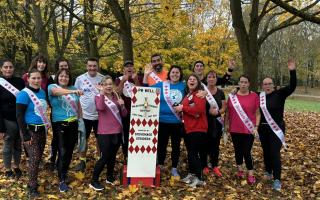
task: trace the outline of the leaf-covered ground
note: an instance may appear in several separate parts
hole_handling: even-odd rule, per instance
[[[171,181],[169,175],[169,166],[162,175],[161,187],[157,188],[126,188],[122,187],[118,178],[115,186],[106,186],[106,190],[102,192],[96,192],[88,187],[91,177],[94,161],[94,148],[90,148],[88,166],[84,177],[80,174],[75,173],[72,169],[75,164],[76,156],[70,170],[70,185],[72,190],[65,193],[59,193],[58,186],[57,172],[49,172],[43,164],[39,175],[40,185],[39,189],[41,193],[40,199],[320,199],[320,121],[320,113],[314,113],[286,112],[287,132],[286,136],[289,147],[286,151],[282,150],[282,168],[283,188],[280,193],[272,191],[270,183],[262,179],[263,171],[263,164],[260,143],[255,140],[253,151],[254,162],[256,171],[257,183],[252,186],[247,185],[246,181],[235,179],[235,173],[236,171],[232,145],[230,141],[225,145],[221,143],[221,149],[220,164],[223,177],[219,178],[212,176],[206,177],[206,186],[195,189],[191,189],[186,185],[178,181]],[[26,186],[27,186],[26,167],[25,159],[23,157],[22,168],[24,171],[24,177],[17,181],[16,179],[7,180],[3,173],[4,171],[1,153],[0,160],[0,199],[27,199]],[[186,155],[185,150],[183,147],[180,165],[180,171],[182,175],[186,175]],[[117,167],[118,176],[122,163],[121,151],[119,151]],[[45,151],[45,156],[44,163],[48,160],[49,154],[48,144]],[[3,143],[1,140],[0,147],[2,152]],[[105,172],[101,178],[105,181]]]

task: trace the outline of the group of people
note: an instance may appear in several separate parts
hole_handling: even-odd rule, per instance
[[[4,139],[3,156],[5,171],[5,175],[9,178],[14,176],[18,178],[23,174],[19,168],[23,147],[28,157],[28,189],[30,196],[38,196],[38,179],[39,167],[43,154],[48,130],[52,127],[51,156],[49,160],[51,170],[57,169],[59,181],[59,192],[65,192],[69,190],[68,181],[68,171],[76,144],[78,143],[79,161],[75,169],[79,171],[85,171],[89,135],[93,132],[96,139],[96,147],[99,157],[95,164],[90,185],[95,190],[104,190],[103,186],[99,180],[101,172],[107,164],[107,170],[106,183],[112,184],[115,180],[114,173],[117,152],[121,145],[125,160],[127,156],[130,121],[131,95],[130,89],[133,85],[161,88],[157,158],[157,163],[162,168],[165,164],[168,143],[170,137],[172,146],[171,159],[171,176],[180,177],[178,169],[181,148],[180,145],[183,138],[187,150],[188,158],[188,175],[181,180],[193,187],[205,184],[203,176],[212,173],[218,177],[223,176],[218,166],[220,141],[224,130],[231,134],[238,171],[236,176],[243,179],[245,175],[242,165],[244,160],[248,171],[247,180],[249,184],[255,184],[255,178],[251,150],[255,135],[259,134],[263,150],[266,179],[274,179],[272,187],[276,190],[281,190],[281,168],[280,149],[285,144],[284,137],[285,127],[283,116],[285,99],[294,91],[296,84],[295,64],[292,60],[287,63],[290,71],[290,85],[276,90],[272,78],[264,78],[262,85],[263,92],[257,93],[249,91],[250,81],[246,75],[242,75],[239,79],[239,88],[226,99],[223,91],[216,86],[228,83],[235,65],[234,61],[229,62],[228,70],[223,77],[218,77],[216,71],[210,71],[205,75],[203,61],[196,61],[191,75],[184,79],[182,67],[173,64],[168,71],[164,67],[164,63],[160,54],[153,54],[151,58],[151,66],[145,70],[143,78],[136,74],[133,61],[125,61],[123,75],[114,80],[108,75],[104,76],[99,73],[99,61],[95,58],[89,58],[86,62],[87,72],[76,78],[74,86],[69,62],[65,59],[58,59],[56,63],[56,75],[50,76],[48,72],[48,62],[46,58],[40,55],[34,58],[28,71],[22,78],[14,76],[14,67],[12,61],[4,60],[1,65],[0,90],[0,134]],[[46,115],[48,107],[52,108],[50,118]]]

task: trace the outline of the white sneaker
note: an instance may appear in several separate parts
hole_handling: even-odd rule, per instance
[[[194,177],[194,175],[190,173],[188,173],[186,177],[180,180],[183,182],[188,184],[191,183]]]
[[[198,186],[203,186],[207,184],[203,181],[199,180],[199,178],[198,177],[194,177],[192,181],[189,185],[190,187],[195,188]]]

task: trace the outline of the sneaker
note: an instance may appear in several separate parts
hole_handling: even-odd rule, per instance
[[[271,173],[265,172],[264,175],[264,179],[269,181],[270,180],[274,179],[273,178],[273,175]]]
[[[192,181],[189,185],[190,187],[195,188],[198,186],[202,186],[206,185],[206,183],[198,178],[199,177],[194,177]]]
[[[175,177],[180,177],[179,173],[178,172],[177,168],[172,168],[171,173],[172,176]]]
[[[16,178],[19,179],[22,175],[22,170],[21,172],[20,168],[14,168],[13,171]]]
[[[77,166],[75,168],[76,171],[80,171],[84,172],[86,167],[86,165],[85,161],[81,160]]]
[[[245,176],[244,171],[240,170],[239,170],[236,175],[239,179],[245,178],[243,177]]]
[[[211,170],[207,167],[206,166],[203,170],[203,174],[205,175],[209,175],[210,171]]]
[[[70,189],[68,185],[63,181],[64,182],[60,182],[59,187],[59,191],[61,192],[65,192],[69,190]]]
[[[8,171],[5,171],[5,174],[6,178],[13,178],[14,176],[14,174],[12,170]]]
[[[216,176],[221,177],[222,177],[222,173],[221,173],[219,168],[218,167],[214,167],[213,170],[213,172]]]
[[[106,183],[109,184],[114,185],[115,178],[112,176],[107,176]]]
[[[34,199],[38,197],[39,197],[40,194],[39,193],[37,189],[38,188],[29,188],[29,199]]]
[[[180,180],[183,182],[189,184],[192,180],[194,177],[194,175],[190,173],[188,173],[186,177]]]
[[[272,187],[273,189],[277,191],[281,191],[281,184],[280,180],[276,179],[277,180],[274,180]]]
[[[256,181],[255,176],[251,175],[249,175],[248,174],[247,181],[249,185],[253,185]]]
[[[104,189],[104,188],[98,181],[94,181],[89,184],[90,188],[92,188],[96,191],[100,191]]]

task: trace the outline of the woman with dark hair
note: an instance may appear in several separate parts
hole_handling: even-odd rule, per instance
[[[122,122],[121,118],[127,116],[127,111],[125,107],[124,102],[114,90],[113,80],[111,76],[107,75],[108,76],[103,77],[100,84],[97,88],[100,94],[95,96],[95,102],[98,113],[98,142],[101,153],[99,160],[96,162],[93,173],[91,182],[89,186],[97,191],[103,190],[104,188],[99,181],[99,177],[106,164],[107,166],[107,173],[106,184],[113,184],[114,180],[114,170],[116,155],[122,141],[122,135],[123,129]]]
[[[21,141],[19,133],[19,128],[17,123],[16,114],[16,97],[20,90],[24,89],[24,81],[20,78],[14,76],[14,67],[12,61],[6,58],[1,65],[1,72],[2,76],[0,78],[0,138],[4,138],[3,153],[3,161],[5,169],[5,174],[6,178],[10,178],[14,176],[18,179],[21,177],[22,173],[19,167],[20,163],[22,150],[21,145]],[[12,172],[11,162],[13,160],[13,170]]]
[[[54,129],[52,133],[52,134],[50,158],[49,159],[49,169],[53,172],[56,166],[56,160],[58,149],[58,138],[56,133]],[[55,71],[57,72],[62,69],[66,69],[69,70],[69,84],[72,85],[73,81],[73,80],[71,77],[70,63],[69,63],[67,59],[63,58],[58,58],[55,63]],[[55,80],[55,84],[58,81],[56,80],[55,79],[55,75],[51,75],[51,78]]]
[[[217,75],[215,71],[209,71],[206,77],[207,86],[204,86],[206,91],[208,93],[206,97],[207,101],[207,111],[208,127],[208,131],[206,137],[206,151],[201,155],[203,172],[206,175],[210,173],[210,170],[218,177],[223,176],[218,167],[219,151],[220,140],[222,135],[224,122],[221,115],[225,113],[226,108],[226,104],[225,95],[223,91],[216,86],[217,82]],[[207,155],[211,156],[210,157],[211,169],[209,170],[207,163]]]
[[[38,184],[39,165],[41,161],[46,141],[46,133],[50,125],[49,121],[46,114],[47,104],[45,92],[41,88],[41,74],[38,70],[33,68],[28,73],[28,86],[21,91],[17,96],[16,105],[17,120],[21,131],[21,137],[25,146],[29,156],[28,171],[29,178],[28,185],[29,192],[30,198],[37,197],[39,194],[37,190]]]
[[[254,142],[254,137],[258,134],[257,132],[258,126],[260,122],[259,99],[257,94],[249,90],[250,82],[249,77],[245,75],[241,75],[238,82],[240,89],[234,94],[230,94],[227,103],[227,110],[225,118],[225,127],[228,132],[230,132],[232,139],[235,152],[235,157],[238,170],[237,174],[236,174],[238,178],[244,178],[244,172],[242,166],[244,158],[248,173],[247,180],[248,184],[254,184],[256,181],[254,174],[253,167],[253,162],[251,154],[251,150]]]
[[[297,83],[296,72],[296,66],[294,60],[288,60],[288,68],[290,72],[290,84],[277,90],[276,90],[272,78],[265,78],[262,83],[263,92],[260,93],[260,109],[263,114],[261,118],[261,122],[258,130],[261,143],[263,149],[263,153],[265,168],[265,179],[271,180],[273,177],[273,189],[279,191],[281,190],[281,161],[280,150],[283,145],[285,145],[284,135],[285,131],[285,124],[283,115],[284,113],[284,106],[286,98],[291,95],[294,91],[296,87]]]
[[[58,174],[60,183],[59,186],[59,192],[65,192],[70,189],[66,183],[66,179],[69,166],[71,161],[74,148],[77,140],[78,134],[78,118],[82,118],[82,111],[81,106],[79,102],[79,97],[82,93],[73,86],[72,85],[71,80],[72,78],[69,70],[65,69],[61,69],[56,73],[55,80],[56,84],[52,84],[48,86],[49,99],[52,109],[52,125],[53,131],[56,135],[58,139]]]
[[[181,67],[176,65],[172,65],[168,73],[166,81],[160,82],[152,86],[161,88],[160,105],[159,127],[157,155],[158,164],[163,167],[166,156],[169,137],[171,137],[171,144],[172,150],[171,154],[172,166],[171,172],[172,176],[176,177],[180,176],[177,169],[180,153],[180,144],[182,133],[181,115],[174,110],[175,105],[180,104],[185,94],[185,84],[183,81],[183,73]]]
[[[189,183],[191,187],[195,187],[199,185],[204,185],[205,183],[202,179],[202,170],[200,156],[200,152],[204,152],[205,137],[208,127],[206,113],[206,99],[197,96],[198,91],[202,89],[201,83],[199,77],[195,74],[193,74],[188,77],[187,81],[186,94],[181,104],[174,107],[176,112],[182,112],[183,114],[184,127],[186,132],[185,141],[186,146],[188,154],[189,172],[188,176],[183,181]]]

